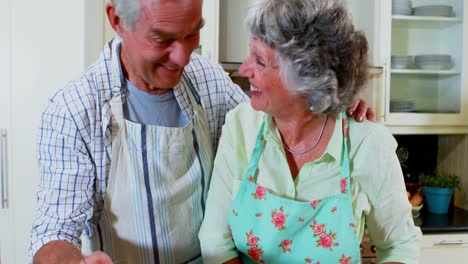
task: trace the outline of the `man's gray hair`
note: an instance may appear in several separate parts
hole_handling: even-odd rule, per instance
[[[141,11],[141,0],[109,0],[115,5],[116,15],[123,21],[125,28],[125,29],[129,30],[133,29],[137,21],[139,20]]]
[[[354,29],[351,17],[343,0],[253,0],[249,6],[246,18],[246,24],[251,34],[276,50],[278,54],[282,79],[292,92],[306,95],[308,105],[313,113],[337,113],[343,111],[353,103],[359,91],[368,79],[367,62],[367,41],[363,33]]]
[[[124,23],[125,29],[132,30],[139,19],[141,14],[141,4],[142,0],[110,0],[115,6],[117,16],[122,19]],[[163,0],[150,0],[150,3],[155,4],[153,3],[158,3]],[[178,1],[176,0],[168,0],[171,1]]]

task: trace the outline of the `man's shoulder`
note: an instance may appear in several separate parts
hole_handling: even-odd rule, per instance
[[[79,114],[85,112],[90,112],[99,108],[110,96],[109,84],[106,83],[106,78],[103,78],[102,73],[98,68],[98,64],[92,64],[76,79],[70,81],[63,87],[55,92],[49,99],[49,105],[53,104],[58,107],[66,108],[71,115]]]
[[[248,100],[248,98],[245,93],[241,90],[239,86],[232,82],[232,81],[228,75],[221,66],[208,60],[208,59],[197,54],[192,54],[190,63],[186,66],[185,71],[186,75],[200,95],[206,106],[209,105],[221,106],[220,110],[224,111],[225,110],[229,111],[231,109],[239,103]],[[226,104],[228,105],[226,109]]]
[[[220,68],[220,65],[216,63],[212,62],[207,58],[203,56],[196,53],[192,53],[190,58],[190,62],[188,66],[193,68],[194,66],[195,68],[198,67],[200,65],[206,66],[207,67]]]
[[[190,63],[186,66],[185,71],[191,78],[200,79],[205,79],[210,80],[215,79],[226,78],[227,75],[219,64],[214,63],[210,61],[206,58],[200,55],[193,53],[190,59]]]
[[[243,102],[227,113],[226,119],[226,125],[244,130],[254,130],[260,126],[264,117],[265,113],[256,110],[252,108],[250,102]]]

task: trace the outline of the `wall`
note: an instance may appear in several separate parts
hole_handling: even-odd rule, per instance
[[[462,207],[468,210],[468,135],[447,135],[445,136],[439,136],[438,161],[438,167],[441,171],[449,173],[453,173],[459,175],[462,181],[463,187],[461,191],[456,191],[455,196],[455,203],[458,207]]]

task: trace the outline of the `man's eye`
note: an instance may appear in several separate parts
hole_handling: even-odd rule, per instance
[[[186,35],[186,39],[190,39],[195,37],[198,36],[198,32],[196,33],[191,34],[187,36]]]
[[[154,43],[159,44],[166,44],[170,42],[171,40],[168,39],[154,38],[152,39]]]

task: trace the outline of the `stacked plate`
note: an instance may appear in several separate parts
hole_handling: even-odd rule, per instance
[[[413,68],[413,58],[412,56],[394,55],[392,56],[391,57],[391,68],[394,69],[402,69]]]
[[[394,100],[390,100],[390,112],[412,112],[414,109],[414,101],[409,100],[395,99]]]
[[[392,14],[397,15],[412,15],[412,5],[410,1],[406,0],[392,0]]]
[[[453,10],[452,6],[444,5],[427,5],[423,6],[413,7],[413,14],[417,16],[435,16],[450,17],[454,16]]]
[[[416,55],[414,58],[415,64],[418,68],[430,70],[445,70],[449,69],[453,66],[452,62],[451,57],[450,55],[434,54],[428,54],[426,55]]]

